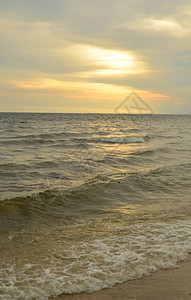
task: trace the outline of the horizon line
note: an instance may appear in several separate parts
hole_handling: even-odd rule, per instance
[[[125,113],[107,112],[73,112],[34,112],[36,111],[32,112],[28,111],[24,112],[18,111],[0,111],[0,114],[6,113],[15,114],[13,113],[22,114],[105,114],[122,115],[190,115],[191,113],[191,112],[185,113],[186,112],[180,113]]]

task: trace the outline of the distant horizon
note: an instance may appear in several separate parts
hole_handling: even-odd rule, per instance
[[[107,112],[109,113],[103,112],[30,112],[20,112],[4,111],[0,111],[0,114],[7,113],[14,114],[101,114],[122,115],[191,115],[191,111],[190,113],[141,113],[117,113]]]

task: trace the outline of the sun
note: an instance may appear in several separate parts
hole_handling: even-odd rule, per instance
[[[135,53],[130,53],[126,51],[100,48],[88,45],[79,45],[78,48],[78,55],[80,54],[84,59],[88,63],[93,66],[93,70],[90,75],[111,75],[138,74],[143,73],[143,66],[139,59],[133,54]]]
[[[88,51],[92,60],[93,58],[98,67],[98,70],[94,72],[96,73],[103,74],[120,74],[132,71],[132,70],[135,65],[135,61],[133,57],[131,55],[121,51],[119,51],[95,48],[90,48],[89,51]]]
[[[133,59],[130,55],[118,53],[114,53],[114,54],[104,57],[103,62],[106,66],[116,69],[122,69],[120,70],[126,69],[132,67],[133,67],[134,63]]]

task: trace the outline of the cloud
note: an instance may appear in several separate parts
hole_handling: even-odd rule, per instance
[[[120,25],[119,28],[138,30],[140,30],[139,26],[140,28],[141,26],[141,31],[155,32],[155,34],[160,33],[162,33],[163,37],[171,35],[175,37],[182,38],[188,37],[191,33],[191,26],[184,26],[178,22],[170,19],[164,19],[144,18],[131,23],[128,22]]]
[[[33,0],[4,1],[0,0],[0,32],[1,44],[0,48],[1,82],[5,79],[6,83],[3,87],[3,95],[0,101],[4,106],[7,99],[14,98],[20,107],[19,93],[26,96],[29,100],[30,105],[46,93],[51,110],[49,92],[52,98],[53,91],[60,97],[58,102],[65,107],[68,99],[79,99],[78,94],[79,92],[82,107],[98,111],[95,102],[99,103],[100,94],[105,100],[111,89],[116,97],[120,86],[127,94],[129,90],[143,91],[147,94],[166,96],[170,103],[168,107],[163,103],[159,109],[176,111],[176,105],[173,99],[179,97],[186,109],[191,105],[188,95],[190,88],[191,64],[190,56],[191,44],[191,6],[189,1],[173,1],[173,6],[171,1],[141,0],[136,1],[128,0],[101,0],[96,1],[90,0],[54,0],[43,0],[39,1]],[[18,82],[30,84],[36,87],[29,89],[18,87]],[[101,92],[97,93],[90,88],[93,84],[102,86]],[[37,88],[41,77],[41,82],[51,85],[45,88]],[[92,96],[95,104],[87,105]],[[105,101],[102,110],[109,109]],[[68,89],[63,88],[63,82],[66,87],[68,83]],[[80,109],[76,101],[76,109]],[[153,95],[153,105],[156,99]],[[113,88],[117,89],[115,94]],[[183,91],[181,95],[178,90]],[[64,94],[61,102],[62,93]]]

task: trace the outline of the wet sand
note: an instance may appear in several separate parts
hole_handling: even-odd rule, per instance
[[[88,293],[75,294],[71,295],[64,294],[55,298],[49,298],[52,300],[54,299],[59,300],[124,300],[138,300],[177,300],[191,300],[191,255],[188,261],[180,263],[178,268],[170,270],[162,270],[155,273],[147,277],[144,277],[140,279],[133,280],[120,284],[118,284],[111,288],[88,294]]]

